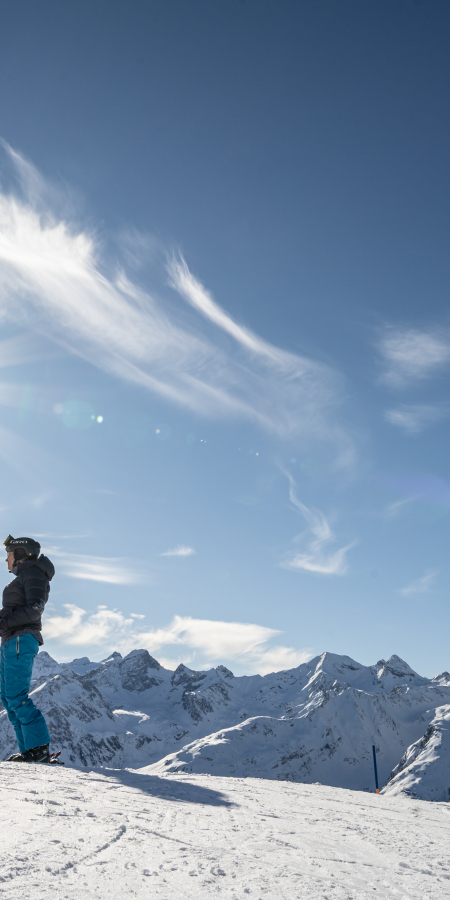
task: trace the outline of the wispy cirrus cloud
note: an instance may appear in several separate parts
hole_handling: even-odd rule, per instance
[[[429,592],[438,573],[437,570],[430,570],[422,577],[414,581],[408,585],[398,590],[404,596],[411,596],[417,594],[421,594]]]
[[[59,572],[69,577],[81,580],[89,580],[111,584],[126,585],[136,584],[143,580],[142,573],[136,570],[136,564],[121,558],[114,558],[70,553],[53,547],[48,554],[57,561]]]
[[[168,557],[188,557],[197,553],[194,548],[184,545],[179,545],[172,549],[166,551],[160,554],[161,556]]]
[[[10,148],[6,148],[26,190],[0,190],[0,313],[38,329],[66,348],[116,377],[139,384],[167,400],[203,416],[217,419],[241,417],[284,439],[294,436],[305,443],[318,441],[336,449],[335,455],[343,465],[353,460],[353,443],[336,414],[344,397],[341,374],[321,362],[280,349],[237,323],[219,306],[179,255],[172,256],[160,274],[167,284],[163,299],[142,289],[123,272],[109,270],[92,233],[78,229],[66,218],[56,218],[49,191],[32,165]]]
[[[393,504],[387,509],[388,514],[395,514],[405,503],[418,502],[427,503],[447,508],[450,507],[450,479],[424,474],[412,474],[402,474],[389,477],[384,480],[388,485],[404,495],[403,500]]]
[[[421,331],[413,329],[401,330],[389,329],[379,343],[379,350],[383,359],[383,371],[379,380],[394,388],[405,388],[409,383],[429,377],[437,373],[450,363],[450,336],[445,330]]]
[[[332,550],[330,546],[337,542],[327,518],[320,510],[309,508],[298,499],[295,493],[295,483],[290,473],[284,472],[289,482],[289,495],[291,502],[300,513],[309,527],[306,535],[302,535],[302,539],[306,541],[307,549],[302,552],[292,554],[280,564],[284,567],[298,571],[304,571],[327,575],[343,575],[347,571],[348,565],[346,557],[347,552],[355,545],[355,541],[336,550]]]
[[[60,353],[53,346],[43,343],[37,344],[35,338],[30,334],[21,334],[13,337],[7,338],[0,342],[0,368],[3,368],[36,362],[55,357]],[[23,391],[23,384],[21,388]]]
[[[405,507],[414,502],[419,498],[416,497],[410,497],[394,502],[388,505],[385,509],[385,513],[388,518],[393,518],[399,515],[401,511],[405,512]]]
[[[401,406],[400,408],[385,411],[385,419],[391,424],[401,428],[409,434],[418,434],[427,427],[447,417],[449,413],[448,407],[427,404],[417,405],[410,404]]]
[[[264,673],[297,666],[311,658],[312,652],[307,649],[297,650],[291,647],[272,643],[281,632],[257,624],[196,619],[189,617],[176,616],[166,627],[148,630],[136,628],[136,616],[132,613],[128,619],[118,610],[100,606],[92,613],[87,613],[83,608],[66,603],[64,615],[46,616],[46,638],[68,646],[88,646],[101,649],[106,645],[125,654],[137,647],[146,649],[168,668],[174,668],[181,662],[194,667],[209,667],[213,665],[236,663],[241,671]]]

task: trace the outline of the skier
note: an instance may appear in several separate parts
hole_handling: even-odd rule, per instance
[[[41,616],[48,598],[50,587],[49,583],[54,574],[54,566],[46,556],[40,554],[40,543],[28,537],[14,538],[10,534],[3,543],[6,548],[8,570],[16,576],[3,590],[3,605],[0,609],[1,656],[0,661],[0,697],[9,719],[14,728],[20,752],[9,757],[8,761],[46,763],[51,761],[49,750],[50,737],[44,716],[28,696],[34,659],[43,642]]]

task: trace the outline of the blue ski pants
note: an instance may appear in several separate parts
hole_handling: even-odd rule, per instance
[[[1,647],[0,664],[0,697],[9,719],[15,730],[19,749],[22,753],[29,749],[50,743],[50,738],[44,716],[34,704],[28,695],[32,675],[33,663],[39,648],[39,642],[31,633],[7,640]]]

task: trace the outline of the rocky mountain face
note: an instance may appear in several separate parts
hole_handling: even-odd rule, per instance
[[[174,672],[164,668],[144,650],[135,650],[123,659],[117,652],[101,663],[91,663],[86,657],[60,665],[42,650],[36,658],[32,685],[33,699],[47,718],[54,749],[62,749],[62,758],[71,765],[143,768],[152,773],[177,772],[246,776],[324,784],[360,790],[373,790],[372,745],[377,747],[379,779],[386,793],[406,792],[415,796],[448,800],[450,795],[450,755],[446,752],[450,737],[450,675],[446,672],[430,680],[420,676],[396,655],[367,668],[348,657],[325,653],[298,668],[268,675],[235,677],[225,666],[198,673],[181,664]],[[0,758],[5,758],[16,749],[15,735],[3,709],[0,713]]]
[[[450,706],[446,705],[438,708],[425,733],[420,739],[408,747],[398,765],[394,768],[383,792],[387,794],[397,794],[402,793],[425,800],[444,801],[450,801]]]

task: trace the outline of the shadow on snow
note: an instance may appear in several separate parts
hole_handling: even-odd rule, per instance
[[[182,802],[229,808],[236,805],[233,801],[228,800],[222,792],[212,788],[177,780],[162,778],[158,776],[127,769],[87,768],[76,768],[80,775],[89,773],[89,782],[100,781],[104,783],[108,782],[111,788],[123,786],[139,790],[148,796],[157,797],[172,802]],[[99,775],[98,779],[94,779],[93,775]]]

